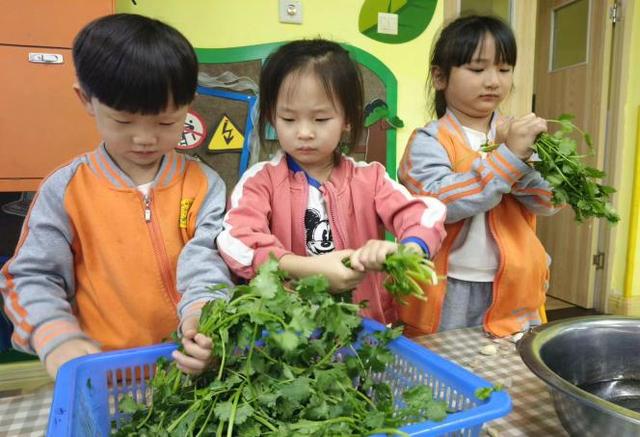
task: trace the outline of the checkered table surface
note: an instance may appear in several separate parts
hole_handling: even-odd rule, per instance
[[[483,435],[492,437],[539,436],[566,436],[554,409],[552,400],[544,383],[528,370],[520,358],[513,343],[507,340],[487,338],[479,329],[470,328],[444,332],[414,339],[436,353],[463,366],[494,384],[503,384],[512,398],[513,411],[505,417],[492,421],[485,425]],[[0,436],[43,436],[46,429],[52,394],[51,390],[47,389],[28,395],[4,398],[0,398]],[[491,356],[481,355],[479,349],[490,344],[496,345],[497,353]]]
[[[50,387],[27,395],[0,398],[0,436],[4,437],[31,436],[44,436],[47,425],[52,396],[52,390]]]
[[[513,409],[510,414],[502,418],[492,421],[485,425],[483,435],[509,437],[522,436],[568,436],[556,414],[551,397],[544,383],[527,368],[520,358],[513,342],[505,339],[490,339],[477,328],[469,328],[443,332],[413,339],[441,356],[457,363],[494,384],[503,384],[512,399]],[[480,354],[480,349],[488,345],[495,345],[498,353],[489,356]]]

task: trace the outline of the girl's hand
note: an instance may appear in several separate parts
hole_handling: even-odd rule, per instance
[[[387,255],[396,251],[398,247],[396,243],[384,240],[369,240],[365,245],[355,251],[350,257],[351,267],[352,269],[360,272],[373,271],[381,271]]]
[[[175,351],[172,354],[178,368],[186,374],[197,375],[209,368],[212,364],[212,339],[198,332],[199,316],[188,316],[182,323],[182,333],[183,331],[182,344],[185,352]]]
[[[547,131],[547,125],[546,120],[536,116],[533,112],[522,117],[512,120],[509,126],[506,142],[507,147],[519,158],[523,160],[527,160],[533,152],[532,146],[540,133]]]
[[[364,276],[363,272],[358,271],[348,268],[342,263],[342,259],[350,257],[354,251],[350,249],[348,250],[334,251],[326,254],[314,256],[300,256],[292,254],[287,254],[280,258],[279,264],[281,269],[285,271],[291,276],[298,279],[313,275],[321,274],[327,278],[332,292],[338,293],[356,288]]]
[[[497,120],[496,124],[495,137],[493,142],[496,144],[501,144],[506,143],[508,133],[513,117],[508,116],[506,117],[502,117]]]
[[[308,261],[314,264],[313,269],[318,273],[326,276],[329,281],[332,292],[342,292],[356,288],[364,276],[364,272],[357,271],[346,267],[341,261],[350,256],[355,252],[352,250],[341,250],[307,258]]]

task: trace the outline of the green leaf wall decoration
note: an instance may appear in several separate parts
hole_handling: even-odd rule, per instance
[[[434,14],[437,0],[365,0],[359,15],[359,31],[366,36],[380,42],[395,44],[407,42],[419,36],[426,28],[430,22]],[[398,15],[398,35],[381,34],[377,32],[378,12],[389,13],[393,13]]]

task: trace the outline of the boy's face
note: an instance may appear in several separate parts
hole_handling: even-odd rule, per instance
[[[163,155],[175,148],[181,138],[185,120],[188,110],[188,105],[177,108],[172,105],[164,111],[156,115],[143,115],[115,110],[99,102],[95,97],[90,98],[78,87],[74,87],[87,112],[96,118],[97,127],[110,155],[122,170],[138,185],[152,181],[156,173]]]

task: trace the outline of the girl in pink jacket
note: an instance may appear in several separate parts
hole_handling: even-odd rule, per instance
[[[413,197],[406,189],[389,178],[382,164],[358,162],[341,154],[338,147],[343,137],[356,145],[363,127],[363,87],[359,69],[346,50],[336,43],[318,39],[295,41],[282,46],[268,57],[260,75],[260,107],[259,132],[263,141],[267,122],[275,128],[282,150],[271,161],[258,163],[247,170],[233,191],[223,229],[217,240],[220,252],[231,269],[241,277],[251,279],[261,264],[272,254],[279,260],[280,267],[295,279],[320,273],[328,278],[331,288],[337,292],[354,289],[353,302],[369,301],[362,314],[387,324],[397,320],[397,312],[392,300],[382,285],[382,263],[387,255],[397,250],[397,244],[383,239],[384,229],[390,230],[401,242],[424,252],[426,256],[434,256],[444,237],[445,206],[433,197]],[[350,258],[352,268],[345,267],[341,261],[346,257]]]

